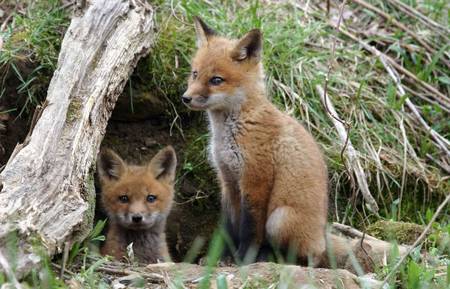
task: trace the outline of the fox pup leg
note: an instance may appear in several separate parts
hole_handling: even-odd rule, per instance
[[[238,255],[242,259],[248,254],[254,253],[257,258],[259,255],[259,251],[265,240],[265,221],[267,217],[267,207],[268,197],[270,189],[267,183],[257,178],[253,178],[245,174],[241,183],[241,190],[242,192],[240,206],[239,240]]]
[[[321,230],[317,228],[307,228],[302,224],[305,223],[304,217],[298,214],[293,207],[286,206],[276,207],[270,215],[266,223],[266,231],[269,240],[283,249],[290,248],[294,249],[301,261],[305,261],[311,257],[312,265],[316,266],[320,264],[326,248],[325,236],[325,232],[321,232]]]
[[[226,232],[227,236],[230,240],[232,244],[228,244],[224,253],[224,257],[230,257],[234,254],[231,253],[239,246],[239,227],[240,205],[240,194],[239,190],[236,185],[233,185],[224,181],[221,178],[221,194],[222,198],[221,202],[222,212],[222,225]]]
[[[240,209],[239,230],[239,242],[237,254],[240,260],[245,260],[244,259],[248,253],[252,253],[249,249],[257,251],[259,248],[259,240],[256,239],[256,222],[253,216],[250,211],[250,207],[247,201],[244,196],[241,199]]]

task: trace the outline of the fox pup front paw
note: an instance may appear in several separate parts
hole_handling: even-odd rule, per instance
[[[101,250],[103,255],[110,255],[118,259],[126,258],[127,247],[132,244],[134,257],[141,263],[155,263],[159,261],[169,261],[170,257],[167,248],[165,234],[165,224],[173,203],[175,172],[177,161],[174,149],[169,145],[157,153],[149,163],[139,166],[129,165],[119,156],[111,150],[103,150],[100,154],[97,162],[98,174],[101,186],[101,205],[108,217],[109,227],[104,245]]]

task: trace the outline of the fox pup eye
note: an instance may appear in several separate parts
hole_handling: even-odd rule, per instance
[[[198,72],[197,71],[193,71],[192,74],[193,79],[196,79],[198,75]]]
[[[151,203],[155,202],[157,198],[155,195],[148,195],[147,197],[147,201]]]
[[[220,85],[224,80],[223,78],[216,76],[215,76],[213,77],[209,80],[209,83],[212,85]]]
[[[129,199],[127,195],[122,195],[118,197],[119,201],[122,203],[128,203],[129,201]]]

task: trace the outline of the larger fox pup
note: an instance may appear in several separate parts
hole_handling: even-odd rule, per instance
[[[211,135],[210,148],[212,163],[216,169],[221,185],[223,213],[226,219],[226,226],[238,249],[238,257],[243,258],[251,247],[257,250],[269,243],[274,243],[283,248],[293,248],[302,260],[311,257],[314,264],[318,263],[325,250],[325,230],[327,219],[327,169],[321,151],[311,135],[294,119],[277,109],[267,98],[261,59],[262,49],[262,34],[258,29],[252,30],[238,40],[230,39],[219,36],[200,19],[196,17],[195,22],[198,49],[192,61],[192,72],[188,82],[188,87],[181,100],[192,110],[206,110],[209,118]]]
[[[118,259],[126,257],[127,247],[132,243],[134,255],[140,263],[153,263],[170,259],[166,243],[165,230],[166,220],[173,204],[175,172],[177,160],[174,149],[168,146],[157,153],[148,164],[141,166],[128,165],[116,154],[110,150],[105,150],[100,153],[97,164],[99,177],[101,185],[101,204],[108,217],[109,226],[105,243],[101,250],[102,255],[110,255]]]

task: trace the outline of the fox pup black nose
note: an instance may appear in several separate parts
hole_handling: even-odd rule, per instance
[[[186,104],[189,104],[191,102],[192,98],[192,97],[187,96],[183,95],[182,98],[182,102]]]
[[[143,218],[141,215],[134,215],[133,217],[132,215],[132,220],[134,223],[138,223],[142,222]]]

